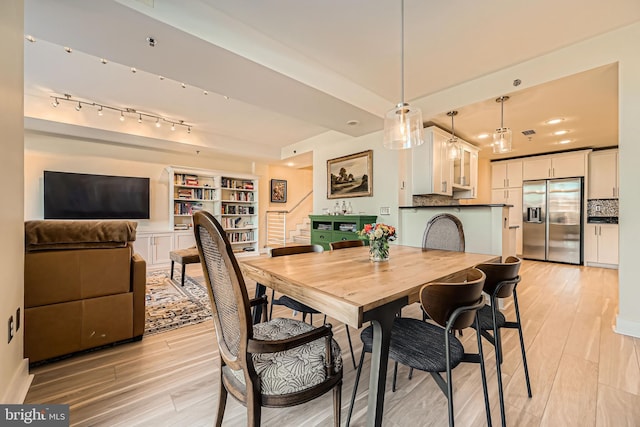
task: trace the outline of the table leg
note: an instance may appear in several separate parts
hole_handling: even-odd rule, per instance
[[[253,307],[253,311],[252,316],[254,325],[258,323],[260,323],[261,317],[262,316],[263,304]],[[260,297],[265,294],[266,290],[265,286],[257,282],[255,292],[255,296],[256,298]]]
[[[378,308],[369,316],[365,316],[365,320],[371,320],[373,328],[373,342],[370,379],[368,404],[367,415],[367,426],[381,426],[383,415],[388,359],[392,327],[396,314],[407,302],[402,300],[393,302]]]

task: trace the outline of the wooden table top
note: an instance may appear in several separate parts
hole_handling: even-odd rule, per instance
[[[363,313],[392,301],[407,297],[409,303],[417,301],[420,288],[425,284],[481,263],[499,260],[495,255],[433,250],[424,251],[420,248],[392,244],[390,248],[390,260],[383,262],[370,262],[368,247],[362,247],[278,257],[241,258],[237,260],[244,275],[262,284],[312,307],[329,316],[356,328],[363,324]]]

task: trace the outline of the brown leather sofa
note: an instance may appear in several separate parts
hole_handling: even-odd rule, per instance
[[[146,263],[141,256],[133,252],[137,223],[128,221],[45,221],[25,221],[25,267],[24,283],[25,313],[25,355],[31,363],[126,340],[143,338],[145,320],[145,295]]]

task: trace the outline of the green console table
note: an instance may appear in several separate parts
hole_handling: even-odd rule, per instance
[[[358,239],[357,231],[362,230],[365,224],[376,223],[377,216],[373,215],[310,215],[311,229],[311,244],[321,244],[325,250],[329,250],[331,242],[343,240],[354,240]]]

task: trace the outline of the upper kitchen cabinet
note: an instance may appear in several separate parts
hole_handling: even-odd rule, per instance
[[[556,178],[579,177],[585,176],[587,168],[587,156],[590,150],[564,153],[527,158],[523,160],[523,180],[549,179]]]
[[[478,159],[478,148],[460,140],[460,156],[453,161],[453,181],[452,183],[453,197],[457,199],[468,199],[475,198],[477,193]]]
[[[412,194],[417,195],[433,194],[453,196],[453,163],[448,157],[447,142],[449,138],[449,134],[436,127],[432,126],[424,129],[424,143],[417,147],[411,148],[411,174]]]
[[[400,206],[411,206],[413,195],[443,195],[458,199],[473,198],[477,197],[478,152],[477,147],[460,140],[462,157],[454,161],[449,158],[448,141],[451,134],[434,126],[424,128],[424,143],[409,150],[402,150],[399,155],[399,202]]]
[[[522,187],[523,175],[523,160],[505,160],[507,161],[492,162],[492,189],[513,188],[517,188]]]
[[[619,192],[618,155],[618,149],[612,149],[592,152],[589,157],[589,182],[588,199],[604,199],[619,198]]]

